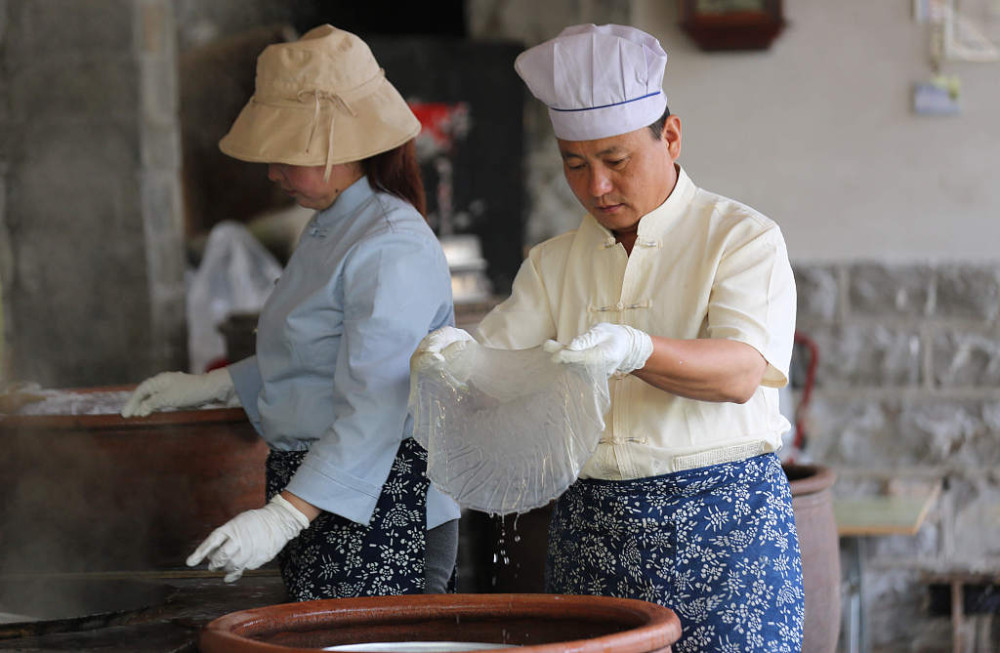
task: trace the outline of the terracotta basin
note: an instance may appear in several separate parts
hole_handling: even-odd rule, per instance
[[[6,452],[0,459],[0,484],[5,490],[5,500],[0,506],[0,553],[13,569],[24,572],[87,571],[183,567],[185,558],[210,531],[241,511],[264,504],[264,468],[268,448],[249,423],[242,407],[162,412],[143,418],[124,419],[117,414],[84,414],[9,415],[0,418],[0,439]],[[66,391],[76,393],[125,391],[130,387],[100,387]]]
[[[272,606],[231,613],[209,623],[200,636],[200,651],[208,653],[315,651],[347,644],[382,643],[386,646],[366,648],[393,652],[392,643],[401,643],[405,649],[417,642],[452,643],[452,651],[456,642],[470,642],[469,649],[480,648],[483,643],[520,646],[519,653],[638,653],[669,652],[681,633],[680,620],[670,609],[644,601],[606,597],[539,594],[445,594],[322,600]]]

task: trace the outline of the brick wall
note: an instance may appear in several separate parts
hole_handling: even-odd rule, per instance
[[[817,342],[819,362],[807,423],[807,456],[839,471],[838,494],[877,492],[887,483],[942,484],[942,494],[918,535],[870,538],[867,545],[866,594],[873,644],[897,651],[947,650],[951,628],[947,618],[927,618],[928,572],[996,572],[1000,567],[1000,272],[1000,264],[889,264],[872,261],[815,265],[795,264],[799,303],[798,330]]]

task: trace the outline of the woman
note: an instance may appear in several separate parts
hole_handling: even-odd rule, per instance
[[[268,176],[302,206],[317,210],[259,318],[256,356],[200,376],[168,371],[141,383],[122,411],[123,416],[145,415],[156,409],[238,399],[271,449],[267,464],[268,505],[240,514],[211,534],[186,561],[193,566],[206,559],[211,569],[224,569],[229,582],[278,556],[285,585],[294,600],[445,591],[456,560],[458,505],[427,484],[426,453],[413,441],[407,408],[409,357],[426,333],[454,322],[449,271],[439,243],[423,218],[425,202],[413,145],[421,125],[384,75],[366,44],[354,35],[325,24],[306,33],[299,41],[268,46],[258,59],[255,93],[220,143],[221,151],[240,160],[269,163]]]

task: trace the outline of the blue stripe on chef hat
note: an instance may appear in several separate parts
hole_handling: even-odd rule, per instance
[[[568,27],[556,37],[521,53],[515,62],[515,68],[534,96],[547,105],[555,134],[559,138],[567,140],[591,140],[626,133],[647,126],[661,117],[667,105],[667,99],[661,88],[667,55],[655,38],[640,30],[627,26],[586,24]]]

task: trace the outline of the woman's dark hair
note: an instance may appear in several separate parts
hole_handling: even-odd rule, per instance
[[[402,145],[363,160],[362,166],[372,188],[389,193],[409,202],[426,219],[426,196],[416,155],[415,139],[411,139]]]
[[[662,115],[658,120],[648,126],[654,137],[657,141],[661,136],[667,119],[670,115],[669,107],[665,107],[664,113]]]

